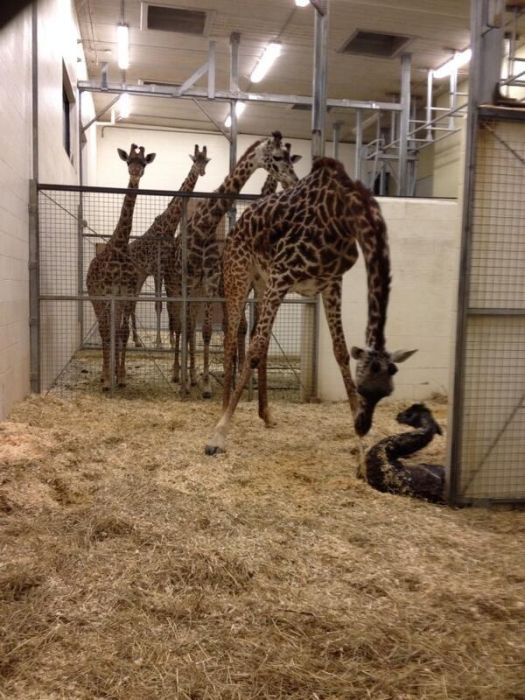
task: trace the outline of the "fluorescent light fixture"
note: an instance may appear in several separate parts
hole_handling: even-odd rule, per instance
[[[235,109],[236,117],[240,117],[244,111],[246,107],[246,103],[239,101],[237,101]],[[225,128],[230,128],[231,126],[231,115],[228,115],[224,123]]]
[[[110,122],[113,126],[114,125],[116,120],[115,111],[114,109],[111,109],[110,116]]]
[[[123,93],[120,98],[118,102],[119,114],[120,118],[128,118],[130,115],[130,97],[128,93]]]
[[[298,7],[305,7],[309,4],[310,0],[295,0],[295,5]]]
[[[117,40],[118,62],[119,69],[126,70],[129,66],[129,28],[127,24],[119,24],[117,27]]]
[[[469,48],[461,52],[457,52],[452,58],[432,73],[434,78],[438,79],[450,76],[455,71],[469,63],[471,59],[472,53],[471,49]]]
[[[276,42],[271,42],[267,46],[263,55],[255,68],[251,73],[250,80],[253,83],[259,83],[265,76],[274,62],[281,53],[281,44]]]

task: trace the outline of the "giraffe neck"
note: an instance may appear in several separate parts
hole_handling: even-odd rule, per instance
[[[114,247],[127,252],[132,226],[133,216],[139,183],[139,181],[134,181],[130,179],[128,186],[128,190],[133,190],[127,192],[124,198],[119,219],[109,242]]]
[[[185,202],[189,202],[188,198],[174,196],[170,202],[164,212],[157,216],[153,225],[147,233],[160,234],[168,233],[173,239],[180,221]],[[194,164],[179,189],[184,192],[193,192],[199,176],[198,167]]]
[[[406,457],[417,451],[421,450],[431,442],[435,434],[434,426],[428,424],[423,427],[400,434],[387,439],[386,452],[389,460],[393,460],[400,457]]]
[[[201,201],[197,207],[190,221],[190,231],[194,237],[198,236],[204,240],[214,237],[216,227],[224,215],[233,204],[233,198],[208,199]],[[255,149],[255,143],[237,163],[233,171],[226,177],[215,193],[233,195],[238,194],[251,175],[259,166]]]
[[[275,176],[269,173],[267,177],[261,190],[261,196],[267,196],[276,192],[278,182]]]
[[[367,274],[368,300],[368,316],[366,334],[366,343],[369,348],[379,351],[385,351],[385,328],[391,281],[389,248],[386,225],[382,216],[378,203],[368,190],[359,182],[355,182],[353,196],[357,195],[362,214],[359,218],[357,227],[354,220],[353,226],[356,230],[356,235],[365,259]]]

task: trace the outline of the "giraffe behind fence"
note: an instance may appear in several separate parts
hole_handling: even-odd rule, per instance
[[[109,390],[115,378],[118,386],[125,386],[125,357],[127,341],[129,336],[129,317],[132,306],[131,298],[136,292],[138,272],[129,251],[129,242],[138,187],[147,165],[155,159],[155,153],[145,155],[144,147],[132,143],[129,154],[123,149],[117,149],[120,158],[127,163],[129,175],[128,191],[125,195],[117,225],[111,237],[102,250],[94,257],[89,266],[86,279],[86,285],[94,310],[102,343],[103,364],[101,377],[104,390]],[[115,350],[114,358],[110,357],[112,334],[114,334]],[[95,299],[95,297],[115,297],[114,301],[103,299]],[[113,358],[115,374],[110,373]]]

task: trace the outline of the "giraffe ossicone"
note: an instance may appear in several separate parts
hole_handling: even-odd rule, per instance
[[[223,413],[205,449],[210,455],[224,450],[226,437],[236,406],[254,368],[258,371],[259,415],[269,428],[273,423],[268,406],[266,374],[267,353],[273,324],[279,307],[286,294],[292,290],[310,297],[320,292],[332,339],[333,351],[340,369],[358,435],[364,435],[370,428],[375,404],[393,391],[392,375],[398,370],[394,363],[407,359],[414,351],[388,352],[385,347],[385,327],[390,288],[390,260],[386,227],[377,201],[362,183],[350,179],[340,162],[331,158],[319,158],[314,161],[310,174],[291,187],[256,202],[245,211],[226,241],[223,260],[224,288],[228,322],[224,345],[224,378]],[[368,320],[366,332],[366,349],[353,349],[357,360],[357,385],[353,380],[350,368],[350,357],[344,336],[341,313],[343,274],[353,266],[358,256],[358,244],[364,256],[367,274],[368,302]],[[233,391],[234,367],[238,331],[248,290],[254,287],[259,308],[256,326],[250,342],[241,374]]]

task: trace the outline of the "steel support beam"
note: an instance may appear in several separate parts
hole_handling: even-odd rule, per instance
[[[408,196],[408,173],[407,164],[410,111],[411,94],[410,87],[411,65],[411,54],[403,54],[401,58],[401,112],[399,122],[399,151],[398,174],[398,196]]]
[[[230,36],[230,92],[234,94],[239,93],[239,56],[240,34],[234,31]],[[237,101],[232,99],[230,103],[230,116],[231,120],[230,135],[229,161],[230,173],[234,171],[237,161],[237,143],[238,129],[236,107]],[[228,212],[229,231],[231,231],[235,225],[236,217],[234,201]]]
[[[77,83],[78,90],[89,92],[115,94],[121,94],[126,92],[134,96],[140,96],[170,98],[191,99],[197,98],[204,100],[213,99],[228,102],[232,99],[255,103],[271,103],[312,105],[312,98],[307,96],[293,95],[284,95],[269,93],[256,93],[241,91],[235,94],[228,90],[216,90],[214,98],[210,98],[207,91],[200,88],[190,88],[182,95],[178,95],[178,88],[156,85],[128,85],[124,87],[119,83],[108,83],[106,88],[102,87],[100,83],[94,80],[82,80]],[[326,99],[327,107],[350,109],[359,109],[401,112],[401,104],[389,102],[364,101],[345,99]]]
[[[339,156],[339,151],[340,139],[341,127],[345,124],[341,121],[336,121],[333,125],[333,157],[338,160]]]
[[[327,101],[327,58],[328,36],[328,0],[318,0],[316,7],[314,26],[314,56],[313,79],[312,122],[312,141],[311,146],[312,158],[325,155],[325,129]]]

